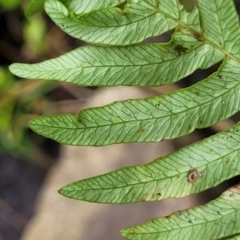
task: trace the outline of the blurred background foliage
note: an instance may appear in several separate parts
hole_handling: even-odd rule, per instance
[[[1,140],[0,145],[0,153],[10,153],[18,157],[20,156],[24,159],[40,162],[42,158],[41,153],[32,140],[29,135],[29,131],[27,125],[28,120],[34,116],[48,112],[54,114],[54,106],[48,100],[45,95],[55,88],[56,84],[49,82],[22,80],[16,79],[8,70],[8,64],[17,60],[34,61],[36,57],[43,57],[49,49],[47,38],[47,27],[45,21],[41,15],[36,16],[29,19],[24,19],[24,6],[28,3],[17,0],[0,0],[1,25],[6,23],[5,28],[1,26],[2,32],[0,42],[1,47],[0,88],[0,95],[1,99],[0,104],[0,136]]]
[[[9,153],[17,157],[21,156],[24,159],[33,161],[38,164],[43,165],[49,165],[51,161],[51,153],[44,154],[44,150],[49,151],[39,146],[44,145],[47,140],[34,134],[28,129],[27,122],[33,117],[39,115],[44,115],[57,113],[60,109],[66,112],[76,113],[78,109],[73,103],[67,110],[65,100],[74,100],[78,99],[77,103],[79,104],[79,98],[83,102],[91,91],[86,91],[82,88],[54,82],[19,79],[12,75],[8,70],[8,65],[14,62],[26,62],[31,63],[40,61],[58,56],[82,44],[81,42],[71,38],[66,35],[46,17],[44,13],[38,14],[26,19],[24,12],[25,12],[29,1],[12,0],[0,0],[0,25],[1,29],[0,36],[0,112],[1,116],[0,121],[0,153]]]
[[[9,72],[8,67],[12,62],[20,62],[33,63],[56,57],[84,44],[80,41],[72,38],[68,36],[63,32],[43,13],[27,18],[24,13],[30,0],[0,0],[0,240],[15,240],[19,239],[23,230],[33,213],[36,199],[45,177],[49,169],[58,159],[60,152],[59,144],[34,133],[28,128],[28,122],[32,117],[60,113],[71,113],[76,114],[92,93],[92,89],[79,87],[57,82],[43,81],[37,81],[17,78]]]

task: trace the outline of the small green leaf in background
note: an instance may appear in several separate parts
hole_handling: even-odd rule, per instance
[[[45,0],[31,0],[25,12],[26,17],[29,17],[37,13],[41,12],[44,8],[44,6]],[[59,0],[64,3],[65,3],[69,2],[69,0]]]
[[[41,16],[35,16],[25,22],[23,30],[23,34],[25,42],[25,49],[24,47],[25,55],[30,59],[36,57],[34,56],[39,56],[44,54],[45,53],[48,46],[47,44],[48,44],[46,37],[46,26],[45,22]]]
[[[43,10],[43,8],[45,0],[31,0],[31,1],[28,6],[25,13],[26,16],[29,17]]]
[[[42,163],[42,159],[41,153],[37,151],[27,131],[27,121],[31,118],[29,117],[33,111],[33,106],[43,99],[44,94],[54,88],[55,84],[48,82],[31,82],[27,80],[16,81],[14,77],[8,70],[1,66],[0,71],[0,98],[1,96],[0,107],[0,152],[7,152],[11,154],[19,157],[20,156],[28,160],[31,160],[40,164]]]
[[[7,11],[15,8],[19,6],[20,2],[19,0],[1,0],[0,3],[0,11],[1,9]]]

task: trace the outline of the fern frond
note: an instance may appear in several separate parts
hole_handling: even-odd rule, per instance
[[[199,69],[206,69],[217,63],[221,63],[217,71],[190,87],[178,90],[169,94],[145,99],[134,99],[116,102],[101,107],[82,110],[77,116],[64,114],[53,116],[39,117],[31,120],[29,124],[34,131],[59,142],[71,145],[98,146],[118,143],[141,142],[156,142],[165,139],[173,139],[187,134],[198,128],[206,128],[237,113],[240,109],[240,32],[238,17],[232,0],[197,0],[196,8],[188,13],[177,0],[128,0],[122,9],[116,6],[125,1],[118,0],[98,1],[73,0],[71,1],[45,0],[45,11],[60,28],[70,35],[88,42],[104,45],[83,47],[54,59],[35,64],[24,64],[16,63],[10,66],[11,72],[20,77],[61,81],[83,86],[160,86],[179,81]],[[240,122],[231,129],[184,148],[174,153],[155,160],[152,163],[124,168],[104,175],[78,181],[61,188],[60,193],[71,198],[102,203],[125,203],[181,197],[208,189],[231,177],[239,175],[240,132]],[[228,239],[239,239],[240,230],[239,207],[239,185],[227,191],[219,198],[206,205],[175,214],[166,219],[161,218],[142,225],[124,230],[122,235],[129,239],[153,240],[160,239],[218,239],[224,237]],[[170,43],[160,43],[135,45],[147,39],[175,29]],[[41,8],[30,4],[29,12],[33,13]]]

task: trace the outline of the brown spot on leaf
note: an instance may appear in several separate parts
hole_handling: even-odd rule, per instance
[[[138,133],[144,132],[146,130],[142,128],[141,127],[138,131]]]
[[[180,45],[178,45],[174,48],[178,53],[180,55],[181,55],[185,53],[188,49]]]
[[[192,184],[196,183],[197,180],[201,177],[201,173],[197,170],[195,169],[193,169],[189,171],[187,175],[187,181]]]
[[[229,158],[224,161],[226,162],[224,163],[229,164],[230,160]]]
[[[183,27],[179,26],[181,27],[177,27],[177,30],[183,33],[184,34],[185,34],[192,37],[201,42],[205,41],[204,40],[204,37],[199,33],[191,29],[190,29]]]

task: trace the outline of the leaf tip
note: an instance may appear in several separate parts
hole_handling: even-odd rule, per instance
[[[128,232],[128,228],[120,230],[120,232],[121,236],[125,238],[125,239],[129,239],[128,236],[129,235]]]
[[[72,184],[69,184],[65,186],[60,188],[58,191],[59,194],[65,197],[70,198],[77,200],[85,200],[81,198],[80,197],[75,195],[76,192],[72,189]]]
[[[57,192],[61,195],[65,196],[65,189],[64,191],[65,187],[63,187],[59,189],[58,190]]]
[[[33,126],[34,128],[35,118],[34,118],[30,120],[29,119],[28,124],[29,128],[31,128],[31,130]]]
[[[24,75],[26,74],[24,73],[26,73],[22,67],[22,65],[26,65],[27,64],[18,63],[14,63],[12,64],[8,67],[10,72],[16,76],[21,77],[28,77]]]
[[[10,72],[11,72],[13,75],[17,64],[18,63],[14,63],[10,65],[9,64],[9,68],[8,66]]]

